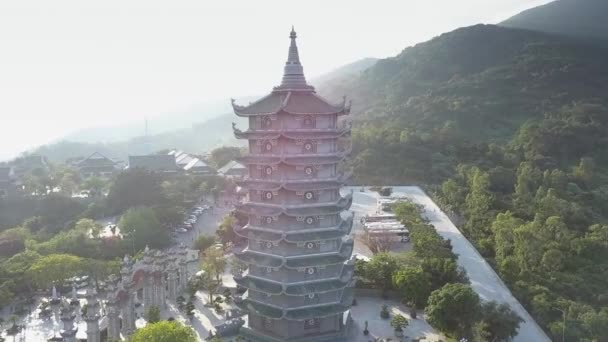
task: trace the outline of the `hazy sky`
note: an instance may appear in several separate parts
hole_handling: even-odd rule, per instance
[[[288,36],[291,25],[295,25],[302,61],[308,78],[364,57],[387,57],[397,54],[405,47],[459,27],[480,23],[496,23],[526,8],[549,2],[545,0],[310,0],[306,1],[198,0],[135,1],[125,0],[88,1],[84,0],[0,0],[0,155],[0,160],[9,155],[59,137],[78,128],[140,120],[210,100],[265,93],[279,83],[289,43]]]

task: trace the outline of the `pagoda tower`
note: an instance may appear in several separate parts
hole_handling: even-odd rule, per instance
[[[315,93],[315,89],[306,82],[296,43],[296,32],[292,29],[290,36],[291,43],[282,81],[270,94],[246,106],[232,105],[237,116],[248,118],[249,129],[243,132],[233,125],[235,136],[249,141],[249,153],[239,161],[248,167],[248,175],[239,184],[248,191],[248,200],[237,207],[237,214],[244,224],[234,230],[245,242],[236,244],[234,255],[249,266],[246,272],[235,275],[236,284],[247,289],[247,294],[234,300],[248,315],[247,323],[241,330],[242,337],[249,341],[345,341],[352,301],[354,266],[352,228],[352,215],[347,212],[352,202],[352,193],[342,196],[339,190],[349,176],[342,171],[341,165],[351,150],[349,125],[339,118],[349,113],[350,107],[344,101],[339,105],[332,104]]]

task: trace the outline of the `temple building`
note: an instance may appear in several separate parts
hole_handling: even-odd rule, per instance
[[[247,290],[246,294],[234,300],[247,314],[247,322],[241,329],[241,337],[248,341],[289,341],[293,342],[316,341],[345,341],[350,322],[350,307],[352,303],[354,262],[351,213],[347,212],[352,203],[352,193],[342,196],[339,190],[348,178],[341,165],[351,150],[350,127],[341,117],[349,113],[351,107],[344,102],[336,106],[315,93],[315,89],[306,82],[296,43],[296,32],[292,29],[290,36],[291,43],[282,81],[270,94],[246,106],[232,105],[237,116],[248,118],[249,128],[243,132],[234,126],[235,137],[248,140],[249,153],[238,161],[248,168],[248,174],[239,183],[248,193],[246,201],[237,207],[237,216],[244,217],[243,224],[234,230],[245,242],[236,244],[234,255],[249,266],[246,272],[235,275],[235,282]]]

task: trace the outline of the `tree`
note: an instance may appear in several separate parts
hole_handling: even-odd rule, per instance
[[[405,300],[412,304],[413,308],[416,309],[425,305],[430,293],[430,281],[428,276],[420,266],[415,267],[411,266],[406,266],[394,273],[392,277],[395,286],[402,291]]]
[[[66,254],[51,254],[40,258],[31,266],[27,272],[28,274],[40,288],[46,288],[55,283],[60,283],[70,278],[81,274],[84,269],[84,261],[79,257]]]
[[[94,176],[85,180],[85,181],[82,186],[85,189],[89,190],[90,196],[95,197],[100,196],[107,185],[105,181],[98,177]]]
[[[141,250],[147,246],[151,248],[162,248],[168,245],[170,241],[167,231],[160,223],[156,217],[153,210],[147,207],[130,208],[121,218],[118,225],[122,233],[126,235],[125,239],[127,239],[137,251]]]
[[[233,256],[229,259],[229,264],[232,275],[241,275],[248,269],[248,265],[239,259]]]
[[[364,229],[364,233],[361,235],[359,235],[359,239],[365,246],[369,248],[372,254],[376,255],[380,253],[386,253],[390,252],[392,248],[395,243],[395,235],[389,232],[371,233],[366,229]]]
[[[218,284],[221,283],[221,279],[227,265],[227,261],[222,250],[218,248],[210,248],[206,250],[205,255],[203,262],[202,267],[206,274],[208,274],[215,279]]]
[[[380,253],[373,256],[366,266],[366,274],[369,279],[377,288],[381,289],[383,296],[385,296],[388,290],[392,288],[392,276],[398,268],[398,263],[395,257],[387,253]]]
[[[196,280],[196,285],[195,283],[196,288],[206,291],[208,295],[208,303],[206,304],[212,305],[214,302],[214,296],[218,291],[221,283],[217,280],[209,273],[205,272],[199,276]]]
[[[160,312],[160,308],[157,306],[152,306],[148,307],[145,312],[145,318],[148,323],[155,323],[160,321],[161,319]]]
[[[396,330],[394,331],[402,332],[404,328],[406,328],[409,324],[408,320],[403,315],[399,314],[398,314],[393,317],[393,318],[390,323],[390,325]]]
[[[476,335],[485,337],[485,341],[508,341],[516,335],[520,324],[523,320],[515,313],[510,309],[509,305],[504,303],[500,304],[494,301],[481,303],[480,312],[481,320],[475,325]]]
[[[210,235],[202,234],[196,239],[196,240],[194,244],[195,248],[199,250],[202,254],[203,253],[208,249],[214,245],[215,245],[215,237]]]
[[[163,321],[158,323],[149,324],[142,328],[135,331],[130,340],[132,342],[178,342],[176,341],[185,342],[196,342],[197,338],[193,330],[189,327],[183,325],[176,321]]]
[[[110,187],[108,195],[106,199],[107,205],[112,213],[118,214],[132,207],[147,206],[153,206],[166,204],[167,200],[163,193],[161,185],[162,179],[160,175],[139,169],[135,169],[120,173]]]
[[[224,217],[217,230],[216,229],[216,233],[222,245],[226,246],[230,243],[234,242],[236,236],[234,232],[234,227],[237,223],[235,217],[229,215]]]
[[[76,223],[75,228],[77,230],[85,232],[86,234],[90,234],[93,238],[98,238],[100,233],[103,228],[101,225],[93,220],[86,218],[82,219],[81,219]]]
[[[470,336],[473,325],[478,320],[480,301],[479,296],[472,290],[470,286],[462,284],[447,284],[442,288],[431,293],[425,312],[427,316],[427,321],[434,327],[445,333],[457,338]]]
[[[209,157],[209,161],[210,165],[216,169],[220,168],[229,162],[234,160],[241,156],[241,149],[238,147],[223,146],[212,150]]]

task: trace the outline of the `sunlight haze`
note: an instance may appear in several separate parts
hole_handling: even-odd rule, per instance
[[[295,25],[304,70],[309,79],[364,57],[387,57],[395,55],[406,47],[459,27],[482,23],[496,23],[524,9],[548,2],[528,0],[486,0],[318,1],[296,2],[274,1],[44,1],[20,1],[0,1],[0,113],[2,120],[0,139],[0,161],[32,147],[57,139],[79,128],[137,121],[150,117],[167,114],[206,101],[267,93],[280,80],[289,42],[288,36],[291,25]]]

